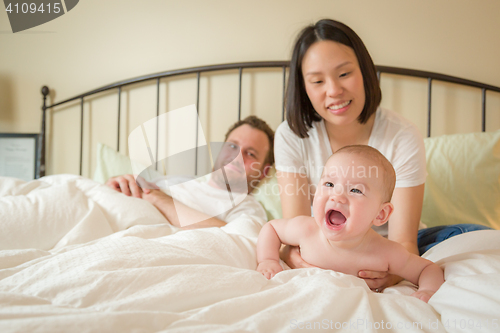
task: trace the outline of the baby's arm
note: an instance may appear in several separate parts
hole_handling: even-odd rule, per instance
[[[421,271],[420,276],[418,282],[419,287],[418,291],[410,295],[420,299],[428,303],[428,301],[444,282],[444,274],[442,269],[436,264],[428,260],[415,255],[414,256],[429,262],[429,264]]]
[[[401,246],[398,246],[393,250],[391,258],[393,262],[389,264],[389,272],[398,275],[419,286],[419,290],[411,295],[427,303],[428,301],[444,282],[444,274],[442,269],[436,264],[428,260],[409,252]]]
[[[300,245],[300,238],[305,235],[309,224],[306,217],[296,217],[291,219],[284,219],[269,221],[260,231],[257,243],[257,257],[258,263],[257,271],[261,272],[265,277],[269,279],[282,270],[282,268],[279,262],[279,250],[282,243],[296,246]]]

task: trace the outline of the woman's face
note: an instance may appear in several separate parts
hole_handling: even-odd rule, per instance
[[[307,94],[314,108],[319,115],[329,123],[333,125],[346,125],[356,121],[363,109],[365,104],[365,92],[363,82],[363,78],[358,61],[353,49],[345,45],[331,41],[320,41],[311,45],[304,56],[302,63],[302,72]]]

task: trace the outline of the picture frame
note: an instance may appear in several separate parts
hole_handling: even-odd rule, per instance
[[[28,181],[38,178],[38,158],[39,160],[38,146],[39,134],[35,133],[0,133],[0,176],[17,178]]]

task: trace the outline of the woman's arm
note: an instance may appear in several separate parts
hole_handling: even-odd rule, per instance
[[[418,186],[405,188],[396,188],[391,201],[395,208],[390,220],[388,228],[388,239],[401,244],[411,253],[419,255],[417,242],[418,230],[422,210],[424,191],[424,184]]]
[[[276,174],[280,190],[280,197],[283,214],[283,218],[292,218],[298,216],[311,216],[311,205],[309,187],[307,177],[298,173],[292,173],[277,171]]]
[[[309,194],[309,184],[306,176],[296,173],[290,173],[277,171],[277,178],[280,190],[280,195],[283,214],[283,218],[292,218],[303,215],[306,216],[311,216],[311,204]],[[300,255],[299,248],[295,246],[290,246],[288,245],[283,247],[280,252],[280,258],[291,268],[301,268],[316,267],[304,261]]]

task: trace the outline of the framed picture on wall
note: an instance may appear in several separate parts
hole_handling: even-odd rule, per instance
[[[35,179],[37,174],[38,146],[38,134],[0,133],[0,176],[13,177],[27,181]]]

